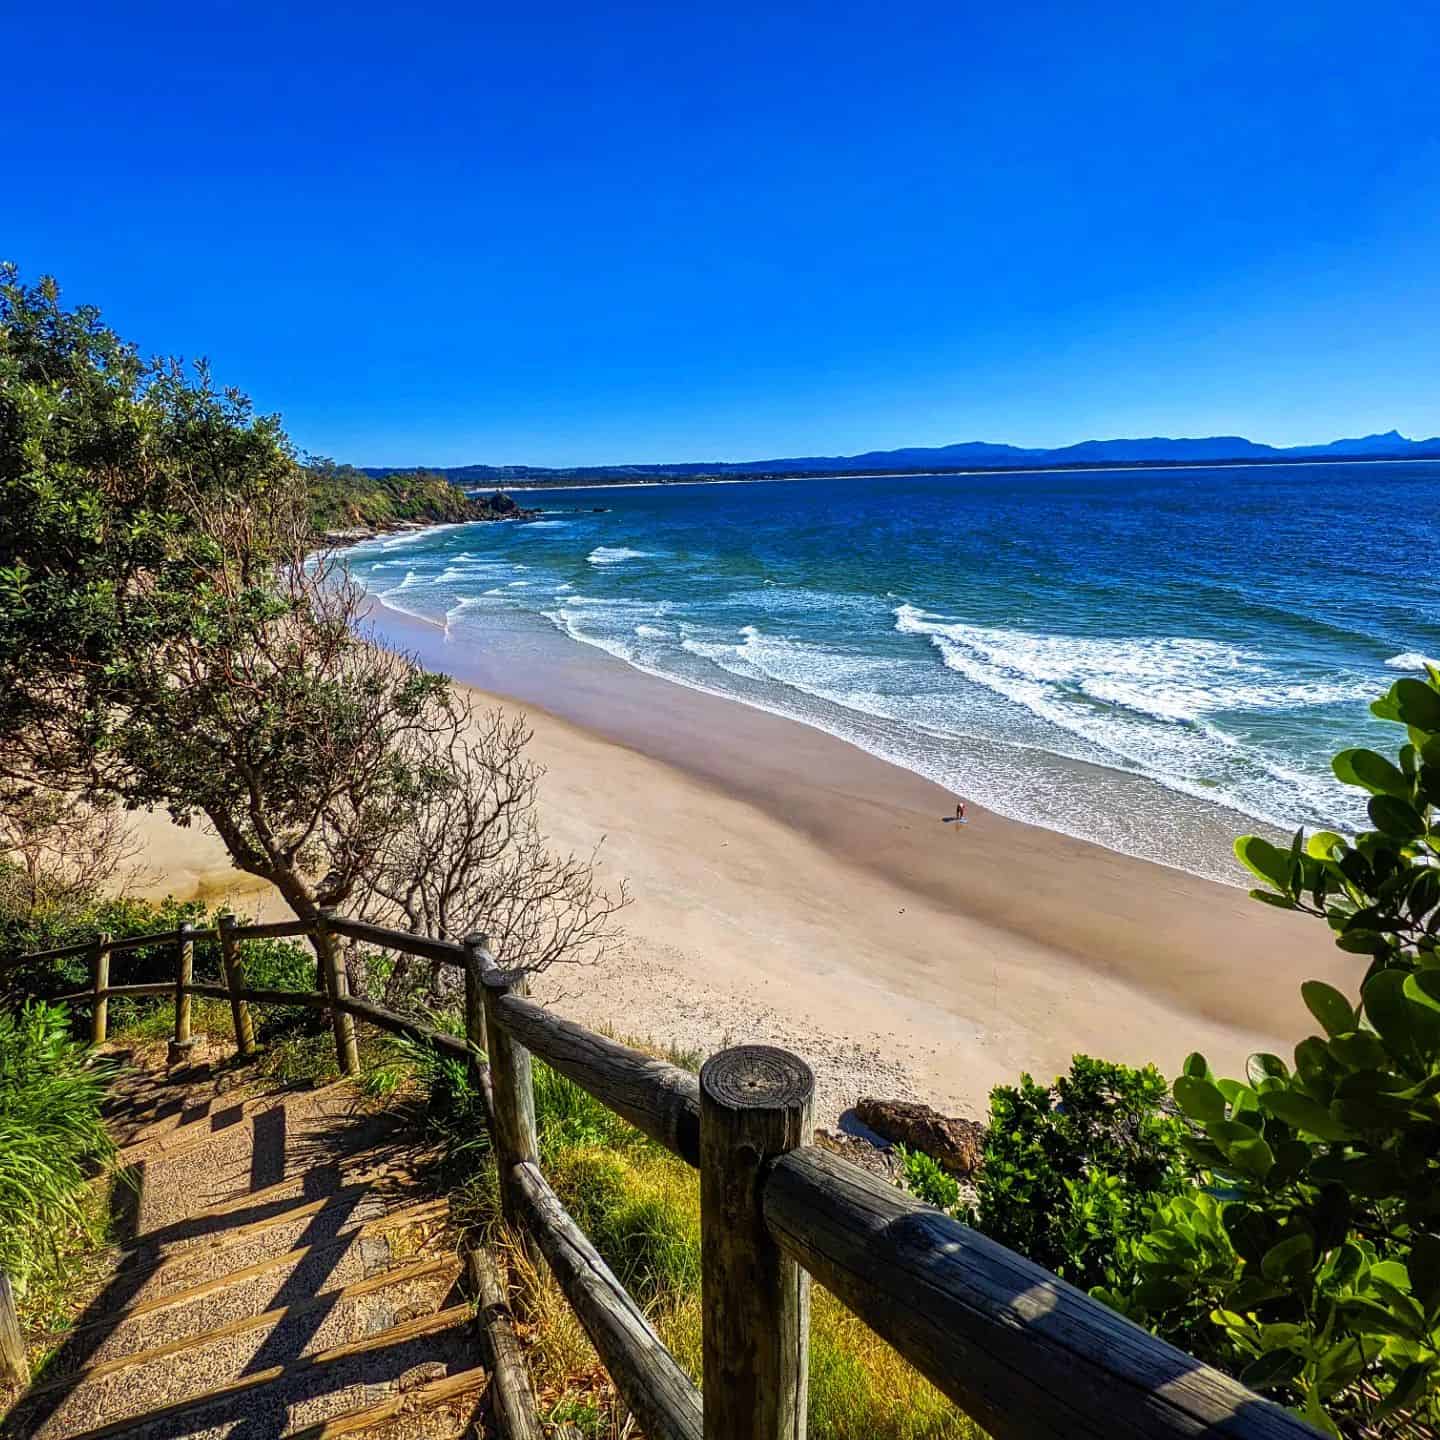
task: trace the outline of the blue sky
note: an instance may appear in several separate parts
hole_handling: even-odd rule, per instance
[[[1112,435],[1236,433],[1287,444],[1387,429],[1440,433],[1440,20],[1429,4],[1339,3],[782,5],[95,5],[10,14],[0,128],[7,137],[0,254],[58,277],[71,301],[90,300],[143,349],[210,356],[218,374],[283,415],[300,446],[359,463],[580,462],[763,457],[981,439],[1039,445]]]

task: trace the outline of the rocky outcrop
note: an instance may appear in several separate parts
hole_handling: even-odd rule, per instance
[[[931,1107],[918,1102],[864,1097],[857,1102],[855,1113],[863,1124],[888,1140],[928,1154],[947,1170],[959,1176],[969,1176],[982,1163],[985,1129],[978,1122],[958,1117],[946,1117]]]

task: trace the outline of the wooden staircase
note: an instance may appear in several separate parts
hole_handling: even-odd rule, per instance
[[[469,1305],[457,1288],[462,1263],[446,1233],[448,1206],[422,1185],[428,1156],[415,1146],[413,1118],[368,1110],[351,1084],[229,1101],[207,1067],[180,1078],[132,1070],[114,1088],[108,1115],[125,1178],[115,1196],[127,1230],[107,1285],[77,1321],[4,1424],[4,1436],[41,1440],[251,1440],[282,1436],[455,1437],[469,1432],[487,1384]]]

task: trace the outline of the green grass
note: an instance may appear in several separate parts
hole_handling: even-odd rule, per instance
[[[88,1181],[114,1149],[99,1112],[109,1071],[73,1037],[67,1007],[28,1001],[18,1012],[0,1012],[0,1267],[9,1273],[22,1296],[33,1286],[63,1271],[66,1251],[96,1239],[94,1215],[88,1201]]]

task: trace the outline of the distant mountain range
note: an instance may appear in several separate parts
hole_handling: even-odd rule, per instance
[[[974,441],[936,447],[916,447],[871,451],[855,455],[794,457],[739,462],[681,462],[669,464],[628,464],[557,468],[516,465],[469,465],[457,467],[366,467],[366,474],[381,476],[423,470],[441,474],[458,485],[487,485],[511,483],[781,475],[882,473],[889,471],[930,471],[1078,466],[1249,463],[1316,460],[1440,459],[1440,437],[1413,441],[1394,431],[1310,446],[1275,447],[1236,436],[1091,440],[1051,449]]]

